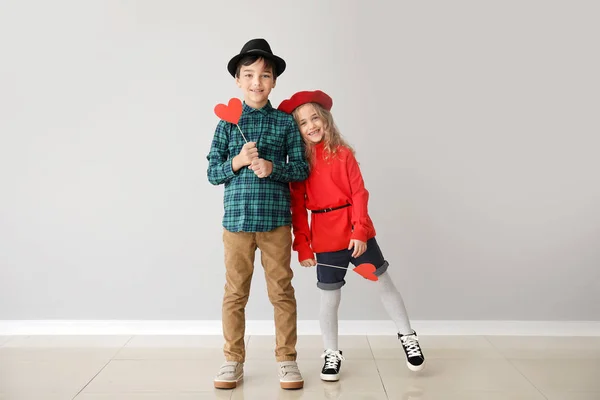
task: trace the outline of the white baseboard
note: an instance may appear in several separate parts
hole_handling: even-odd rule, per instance
[[[0,335],[222,335],[221,320],[73,320],[0,320]],[[600,321],[476,321],[438,320],[436,321],[412,321],[413,328],[421,335],[487,335],[542,336],[600,336]],[[339,335],[388,335],[397,332],[391,320],[342,320],[339,324]],[[249,320],[246,324],[246,335],[274,335],[273,320]],[[298,325],[298,335],[320,335],[318,320],[299,320]]]

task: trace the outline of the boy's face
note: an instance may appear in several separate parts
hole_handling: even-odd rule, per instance
[[[325,135],[324,128],[324,122],[318,114],[315,108],[312,104],[309,103],[301,106],[297,111],[297,123],[301,134],[304,140],[307,142],[316,144],[322,141]]]
[[[276,84],[273,72],[270,67],[266,66],[263,59],[260,59],[248,66],[241,66],[239,75],[236,79],[237,86],[241,88],[244,95],[244,99],[247,105],[253,108],[259,109],[266,105],[268,101],[269,94]]]

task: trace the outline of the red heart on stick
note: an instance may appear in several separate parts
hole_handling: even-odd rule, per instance
[[[376,269],[374,265],[370,263],[364,263],[357,266],[352,270],[357,273],[366,279],[373,281],[377,281],[378,277],[373,273],[377,270]]]
[[[214,109],[215,114],[221,119],[226,121],[237,125],[238,122],[242,113],[242,102],[237,98],[231,98],[228,103],[228,105],[222,104],[217,104]]]

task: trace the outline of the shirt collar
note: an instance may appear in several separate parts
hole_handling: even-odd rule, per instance
[[[274,109],[271,104],[269,99],[267,103],[267,104],[260,109],[256,109],[249,106],[245,103],[245,100],[243,103],[243,113],[259,112],[266,115],[268,113]]]

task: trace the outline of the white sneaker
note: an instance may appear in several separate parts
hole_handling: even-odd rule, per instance
[[[214,379],[214,387],[221,389],[232,389],[237,387],[237,383],[243,379],[243,363],[233,361],[229,361],[222,364],[219,371],[217,375]]]
[[[280,385],[282,389],[299,389],[303,388],[304,382],[303,378],[300,372],[296,361],[284,361],[278,363],[278,373],[280,380]]]

